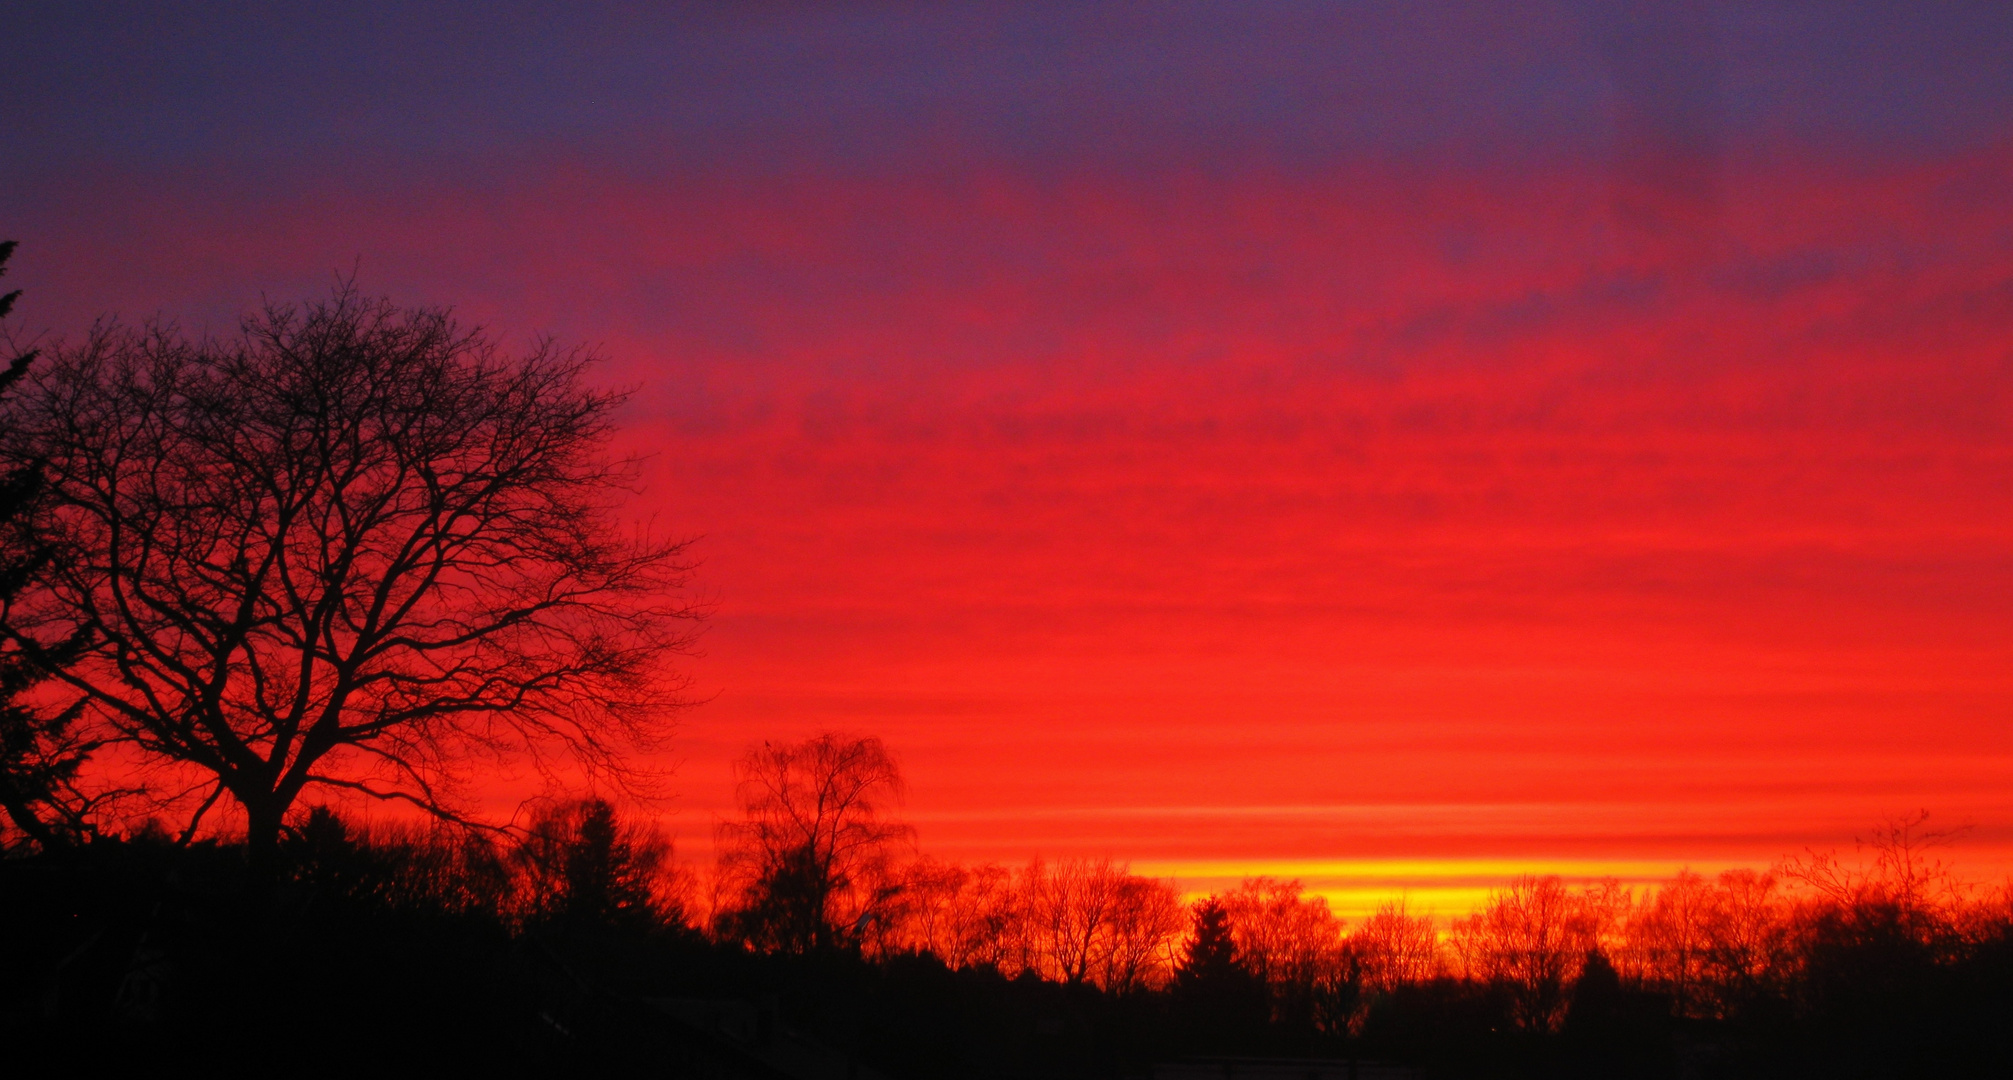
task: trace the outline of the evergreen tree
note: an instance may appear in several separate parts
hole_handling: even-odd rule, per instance
[[[583,807],[578,826],[563,855],[564,894],[560,912],[563,922],[576,926],[645,931],[655,928],[663,919],[652,895],[652,879],[658,860],[646,845],[637,845],[618,824],[613,807],[603,799],[592,799]]]
[[[1177,987],[1195,989],[1234,980],[1240,977],[1249,978],[1249,973],[1238,963],[1227,912],[1219,900],[1213,895],[1197,903],[1193,910],[1194,930],[1176,974]]]
[[[15,601],[28,579],[52,557],[49,548],[34,526],[32,509],[41,485],[40,471],[29,465],[0,475],[0,623],[8,628],[0,643],[0,804],[18,832],[45,850],[75,843],[90,832],[92,800],[77,790],[76,779],[82,765],[99,744],[79,736],[73,731],[74,711],[47,715],[18,702],[21,695],[75,655],[81,642],[44,643],[14,629]],[[33,349],[17,353],[0,372],[0,400],[22,378],[38,353]],[[21,291],[0,294],[0,319],[9,315]],[[0,242],[0,276],[17,242]]]
[[[1176,973],[1174,991],[1178,1016],[1194,1051],[1217,1053],[1252,1050],[1263,1036],[1269,1013],[1266,985],[1238,957],[1226,908],[1218,898],[1211,895],[1193,906],[1193,930]]]

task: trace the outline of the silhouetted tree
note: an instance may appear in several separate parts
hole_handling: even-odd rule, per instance
[[[1385,903],[1348,937],[1348,946],[1362,968],[1364,985],[1374,992],[1389,993],[1404,985],[1425,982],[1439,973],[1445,960],[1431,917],[1410,915],[1403,899]]]
[[[75,634],[53,642],[30,636],[13,636],[0,645],[0,805],[18,832],[46,850],[73,843],[95,827],[90,814],[96,802],[114,792],[86,793],[78,787],[80,769],[102,743],[78,730],[76,709],[47,711],[21,702],[24,692],[47,679],[52,671],[74,661],[83,641]],[[50,558],[50,548],[34,519],[34,506],[43,484],[40,464],[28,456],[0,474],[0,624],[12,625],[16,598]],[[0,372],[0,401],[5,399],[39,354],[31,349],[17,352]],[[0,320],[9,315],[21,291],[0,294]],[[18,244],[0,241],[0,276]]]
[[[1252,974],[1240,964],[1228,914],[1220,898],[1210,896],[1196,902],[1192,908],[1192,932],[1176,971],[1175,986],[1185,992],[1211,984],[1252,978]]]
[[[1868,838],[1855,839],[1859,863],[1847,863],[1834,852],[1806,852],[1804,857],[1785,862],[1783,871],[1834,903],[1840,909],[1928,949],[1944,944],[1954,931],[1949,918],[1963,890],[1948,863],[1936,854],[1965,829],[1927,829],[1928,810],[1888,819]]]
[[[1507,990],[1514,1005],[1514,1021],[1528,1031],[1555,1032],[1563,1019],[1570,989],[1586,956],[1599,945],[1605,912],[1597,897],[1568,888],[1557,876],[1520,876],[1506,888],[1493,894],[1481,909],[1455,924],[1454,941],[1469,980]]]
[[[322,896],[342,899],[372,910],[479,916],[500,921],[511,894],[511,877],[497,846],[482,832],[436,823],[430,827],[411,822],[362,826],[354,825],[326,805],[316,805],[287,834],[282,847],[294,879]]]
[[[1583,957],[1562,1025],[1567,1061],[1566,1075],[1606,1078],[1671,1076],[1674,1070],[1670,1061],[1669,1000],[1625,987],[1617,969],[1600,950],[1592,950]]]
[[[1274,1020],[1299,1031],[1337,1030],[1355,1001],[1357,968],[1342,939],[1342,924],[1329,910],[1323,897],[1306,897],[1300,881],[1259,877],[1248,879],[1220,898],[1239,950],[1239,961],[1264,982],[1270,994]]]
[[[890,902],[883,908],[883,917],[871,920],[861,946],[868,955],[884,958],[904,954],[930,953],[954,968],[962,965],[952,957],[961,955],[960,897],[974,877],[965,867],[922,856],[899,869]]]
[[[1072,985],[1091,983],[1107,990],[1124,992],[1162,983],[1167,978],[1173,963],[1172,947],[1184,923],[1178,892],[1171,883],[1130,874],[1127,867],[1107,860],[1078,860],[1049,864],[1036,860],[1018,874],[1014,896],[1018,906],[1019,966],[1050,979]]]
[[[969,867],[922,858],[901,869],[897,892],[882,912],[889,917],[872,920],[866,946],[870,953],[884,957],[906,953],[928,953],[954,969],[982,966],[1009,973],[1017,971],[1019,959],[1026,954],[1022,946],[1024,920],[1014,870],[993,863]]]
[[[672,857],[671,841],[653,827],[623,822],[612,805],[602,798],[548,806],[538,812],[512,855],[518,874],[518,921],[523,924],[642,933],[684,924],[687,914],[686,880]]]
[[[1106,860],[1070,860],[1051,866],[1037,860],[1025,869],[1021,883],[1028,961],[1045,977],[1073,985],[1085,982],[1095,967],[1106,931],[1118,902],[1125,869]]]
[[[757,948],[795,952],[856,944],[869,921],[879,916],[897,888],[890,859],[895,845],[912,837],[911,829],[886,818],[904,791],[899,769],[880,740],[828,733],[797,744],[764,743],[751,748],[737,764],[742,819],[719,827],[719,878],[729,892],[716,929]]]
[[[556,754],[603,773],[627,774],[627,752],[656,740],[677,687],[663,663],[694,611],[676,598],[686,570],[679,545],[637,538],[617,523],[633,471],[604,453],[619,395],[585,385],[591,354],[542,342],[518,356],[440,310],[405,310],[342,287],[326,302],[264,308],[228,340],[190,340],[168,325],[136,331],[101,325],[81,345],[52,347],[23,394],[14,464],[42,461],[54,557],[37,573],[24,629],[89,635],[79,663],[59,675],[100,735],[203,776],[243,807],[252,861],[270,863],[287,809],[310,787],[337,788],[454,815],[453,786],[472,756],[528,755],[541,767]]]
[[[1188,921],[1174,882],[1129,874],[1121,881],[1093,978],[1107,992],[1122,993],[1159,988],[1170,979],[1176,958],[1175,947]]]
[[[1659,985],[1671,995],[1674,1006],[1681,1015],[1698,1015],[1704,1010],[1711,976],[1711,935],[1715,895],[1711,884],[1700,875],[1685,869],[1653,891],[1640,912],[1627,923],[1626,948],[1640,981]]]
[[[566,889],[561,918],[576,925],[640,930],[652,929],[661,921],[651,884],[654,859],[620,834],[613,807],[606,800],[594,799],[587,803],[572,843],[566,848],[564,870]]]
[[[1725,1017],[1780,977],[1787,962],[1790,909],[1780,896],[1775,876],[1737,868],[1710,880],[1686,870],[1656,888],[1628,922],[1620,955],[1626,972],[1637,982],[1668,994],[1678,1015],[1693,1017]]]
[[[1264,981],[1241,962],[1229,913],[1220,899],[1212,895],[1191,906],[1192,928],[1181,960],[1176,968],[1172,987],[1178,1017],[1193,1048],[1216,1051],[1245,1049],[1265,1024],[1269,1008]]]

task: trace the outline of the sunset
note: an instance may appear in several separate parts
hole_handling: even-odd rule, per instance
[[[1537,882],[1646,913],[1686,875],[1774,875],[1787,906],[1820,904],[1851,866],[1873,889],[1899,829],[1923,842],[1969,943],[2013,918],[2013,10],[1990,4],[1560,3],[1530,4],[389,6],[32,5],[7,17],[0,162],[6,358],[37,353],[6,391],[7,467],[39,471],[9,516],[8,625],[9,711],[92,750],[3,835],[19,865],[161,837],[241,867],[285,908],[311,810],[360,830],[462,829],[522,852],[612,806],[620,829],[657,838],[675,928],[717,952],[929,957],[962,976],[978,967],[861,898],[924,895],[903,865],[1031,875],[1099,865],[1167,890],[1181,919],[1126,976],[986,959],[988,970],[1182,1008],[1211,905],[1269,878],[1332,915],[1338,947],[1383,909],[1430,921],[1446,987],[1496,986],[1466,950],[1486,911]],[[437,339],[434,367],[370,367],[370,386],[412,384],[406,423],[358,412],[359,446],[443,424],[495,448],[558,439],[523,501],[446,512],[412,551],[507,521],[442,576],[371,540],[354,573],[421,628],[383,630],[296,597],[300,627],[180,655],[231,612],[125,555],[115,470],[150,422],[198,369],[244,433],[268,431],[263,406],[324,393],[297,365],[336,326],[354,356]],[[1501,1023],[1558,1040],[1435,1058],[1381,1026],[1375,977],[1297,1036],[1275,985],[1269,1036],[1150,1045],[1097,1035],[1095,1055],[979,1067],[852,1045],[808,1011],[790,1021],[876,1075],[1187,1076],[1188,1061],[1345,1060],[1363,1075],[1802,1075],[1857,1052],[1780,1051],[1728,997],[1704,1009],[1633,949],[1627,914],[1574,950],[1556,1001]],[[801,941],[760,920],[762,784],[850,747],[867,756],[875,850]],[[1666,995],[1696,1055],[1589,1066],[1565,1021],[1585,952],[1629,994]],[[144,528],[215,545],[232,464],[299,449],[279,434],[266,450],[158,443],[179,484]],[[797,992],[681,976],[635,1001],[756,1001]],[[58,1016],[47,973],[9,977],[8,1033]],[[294,750],[280,699],[294,693],[350,727]],[[1922,1044],[1900,1036],[1841,1075],[1920,1075]],[[19,929],[18,970],[39,973],[78,946]],[[1991,993],[1966,1006],[2000,1024],[2013,980],[2000,937]],[[381,467],[434,478],[417,448]],[[499,915],[517,949],[542,923]],[[1819,1032],[1834,1014],[1785,989]],[[1278,978],[1239,936],[1253,978]]]

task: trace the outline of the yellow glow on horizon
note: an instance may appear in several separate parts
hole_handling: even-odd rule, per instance
[[[1645,886],[1670,878],[1684,868],[1707,875],[1750,863],[1580,859],[1444,858],[1436,859],[1284,859],[1136,862],[1131,871],[1145,876],[1174,879],[1191,899],[1230,888],[1247,878],[1263,876],[1300,881],[1308,894],[1323,897],[1337,915],[1352,922],[1374,913],[1383,903],[1402,900],[1412,914],[1426,914],[1442,921],[1465,915],[1520,875],[1555,875],[1575,883],[1615,879],[1626,885]]]

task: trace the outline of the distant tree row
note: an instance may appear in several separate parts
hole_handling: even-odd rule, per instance
[[[1676,1018],[1726,1019],[1771,1002],[1797,1009],[1850,956],[1918,966],[1955,963],[2013,930],[2013,894],[1963,884],[1936,854],[1952,833],[1928,829],[1926,813],[1890,821],[1859,847],[1858,858],[1812,853],[1768,870],[1732,869],[1711,878],[1689,871],[1644,888],[1607,880],[1574,886],[1557,876],[1522,876],[1489,896],[1479,908],[1445,926],[1395,900],[1351,928],[1297,881],[1260,877],[1185,906],[1175,883],[1137,876],[1108,859],[965,866],[906,856],[912,834],[887,816],[901,792],[900,773],[880,741],[827,735],[795,745],[763,744],[740,763],[744,820],[723,826],[711,933],[759,950],[804,951],[838,945],[880,958],[928,954],[955,969],[981,968],[1122,994],[1171,988],[1234,998],[1247,986],[1271,1024],[1338,1036],[1359,1030],[1378,1003],[1428,985],[1460,985],[1501,1000],[1511,1024],[1530,1033],[1559,1032],[1583,983],[1654,996]]]
[[[1710,878],[1686,870],[1657,885],[1632,889],[1612,880],[1574,886],[1556,876],[1521,876],[1473,911],[1444,925],[1393,900],[1351,928],[1297,881],[1260,877],[1187,904],[1173,881],[1143,877],[1108,859],[961,866],[913,853],[913,833],[891,816],[903,790],[898,766],[880,740],[827,734],[799,743],[760,743],[738,763],[742,816],[721,826],[708,890],[657,829],[622,819],[604,799],[546,803],[508,839],[446,823],[357,826],[318,806],[287,831],[284,847],[301,883],[390,906],[485,914],[521,931],[564,927],[702,936],[757,952],[852,951],[874,960],[927,955],[954,969],[978,969],[1121,994],[1165,990],[1251,1001],[1268,1023],[1338,1036],[1359,1030],[1377,1003],[1420,987],[1458,984],[1498,996],[1517,1027],[1555,1033],[1566,1022],[1576,987],[1591,977],[1658,997],[1675,1017],[1724,1020],[1767,1000],[1794,1004],[1855,948],[1926,966],[1954,962],[2013,931],[2013,893],[1966,886],[1934,852],[1951,834],[1926,829],[1926,814],[1891,821],[1862,845],[1858,859],[1815,853],[1768,870],[1732,869]]]
[[[1832,855],[1807,856],[1767,871],[1734,868],[1711,879],[1688,870],[1652,887],[1629,888],[1613,881],[1574,886],[1555,876],[1519,877],[1447,928],[1393,900],[1351,929],[1298,882],[1260,877],[1197,902],[1178,918],[1173,884],[1132,876],[1109,862],[962,867],[922,860],[908,868],[882,931],[860,943],[874,951],[927,951],[954,967],[981,965],[1122,991],[1167,987],[1205,967],[1211,932],[1228,939],[1230,962],[1265,991],[1272,1020],[1336,1034],[1358,1027],[1378,998],[1448,980],[1501,993],[1516,1024],[1530,1031],[1557,1031],[1565,1021],[1575,986],[1595,969],[1626,987],[1659,995],[1677,1016],[1721,1020],[1766,998],[1791,1000],[1843,949],[1872,945],[1926,964],[1954,961],[2013,929],[2013,894],[1966,887],[1930,852],[1943,836],[1924,830],[1920,815],[1887,824],[1864,848],[1865,861],[1850,864]]]
[[[549,804],[535,811],[526,830],[509,838],[437,824],[405,823],[355,825],[323,805],[312,808],[281,844],[292,871],[288,880],[314,893],[376,909],[477,917],[494,920],[518,932],[560,929],[640,935],[685,931],[692,922],[690,874],[673,860],[671,840],[655,828],[621,820],[612,804],[598,798]]]
[[[1161,984],[1171,969],[1174,943],[1187,925],[1179,894],[1172,883],[1132,875],[1108,860],[969,868],[907,857],[914,834],[889,816],[904,791],[898,767],[880,740],[828,733],[797,744],[762,743],[737,763],[742,817],[719,828],[711,929],[718,937],[757,949],[798,953],[834,947],[854,948],[875,956],[925,952],[959,968],[982,964],[1012,976],[1026,971],[1050,980],[1122,991]]]
[[[1928,1053],[2007,1001],[2013,941],[2013,895],[1964,885],[1935,853],[1949,835],[1929,830],[1921,814],[1889,823],[1851,856],[1809,854],[1769,869],[1680,874],[1647,887],[1536,876],[1514,880],[1450,923],[1392,901],[1362,920],[1347,923],[1297,881],[1260,877],[1188,902],[1173,882],[1136,875],[1110,859],[959,865],[916,854],[912,833],[897,820],[901,773],[880,741],[828,734],[799,743],[762,743],[740,762],[742,812],[720,826],[709,884],[676,857],[666,835],[602,798],[541,803],[516,830],[474,829],[441,820],[362,824],[320,804],[296,815],[282,830],[278,901],[294,921],[348,912],[354,926],[458,927],[627,980],[708,994],[754,993],[745,986],[788,986],[809,1017],[838,989],[811,990],[837,966],[863,973],[851,994],[887,978],[967,994],[975,1032],[993,1007],[1090,1009],[1102,1024],[1146,1024],[1152,1053],[1382,1053],[1472,1070],[1505,1053],[1527,1055],[1536,1075],[1602,1042],[1636,1064],[1592,1066],[1596,1075],[1660,1075],[1678,1038],[1731,1040],[1747,1055],[1796,1052],[1815,1062],[1850,1064],[1868,1046],[1892,1063]],[[155,832],[99,838],[56,859],[168,848],[199,866],[220,843]],[[16,866],[35,862],[32,844],[13,847]]]
[[[1018,869],[994,865],[966,867],[924,859],[904,870],[896,898],[862,943],[871,953],[886,956],[907,952],[933,955],[955,968],[986,966],[1012,978],[1025,973],[1068,985],[1090,984],[1118,994],[1166,984],[1177,960],[1177,945],[1189,921],[1174,883],[1135,875],[1110,860],[1077,859],[1048,863],[1038,860]]]

